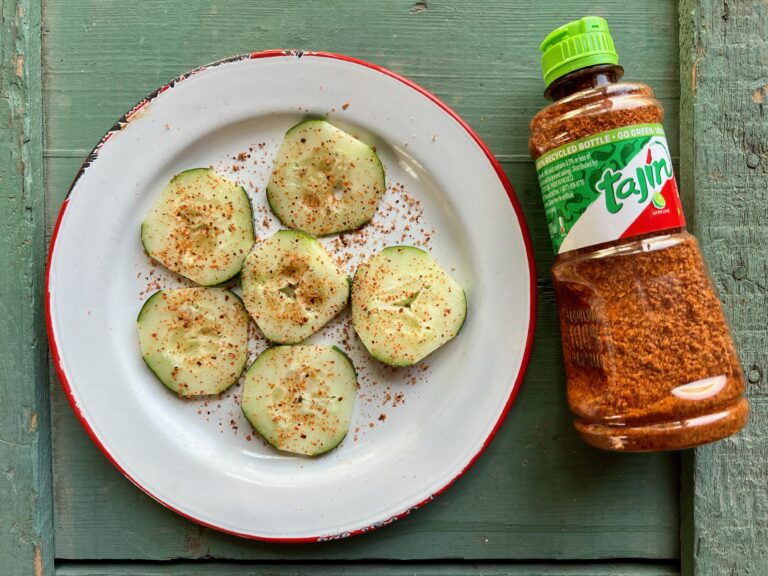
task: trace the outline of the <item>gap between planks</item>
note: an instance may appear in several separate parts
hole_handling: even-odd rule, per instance
[[[49,149],[44,151],[44,158],[80,158],[85,159],[91,150],[81,149]],[[497,161],[504,163],[532,163],[531,157],[526,154],[494,154]],[[673,163],[678,163],[680,156],[672,156]]]
[[[464,575],[471,576],[644,576],[680,576],[679,566],[670,563],[633,561],[623,562],[602,561],[588,562],[509,562],[505,563],[461,562],[450,564],[443,562],[396,563],[392,562],[338,563],[286,563],[188,562],[165,561],[153,563],[77,562],[56,564],[56,576],[251,576],[257,574],[268,574],[272,576],[444,576]]]
[[[49,149],[44,151],[44,158],[80,158],[85,159],[90,152],[90,150],[82,149]],[[497,160],[501,162],[522,163],[528,163],[532,162],[530,156],[523,154],[497,154],[495,156]]]

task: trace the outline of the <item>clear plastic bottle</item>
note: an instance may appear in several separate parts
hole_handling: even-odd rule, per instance
[[[649,85],[619,81],[623,74],[604,18],[587,17],[554,30],[541,45],[547,99],[555,101],[532,118],[529,150],[536,163],[550,232],[557,258],[551,272],[558,304],[569,400],[578,433],[591,445],[607,450],[636,451],[680,449],[714,441],[735,433],[747,423],[748,411],[742,370],[727,324],[695,238],[687,232],[662,124],[663,110]]]

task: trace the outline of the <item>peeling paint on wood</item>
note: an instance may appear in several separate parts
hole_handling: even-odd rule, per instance
[[[687,0],[683,3],[690,14],[691,53],[696,55],[696,90],[688,102],[694,122],[687,126],[693,138],[690,161],[681,164],[695,184],[695,232],[698,237],[731,323],[747,379],[751,410],[750,423],[740,435],[686,454],[683,482],[683,572],[689,576],[768,575],[768,390],[763,381],[764,368],[768,365],[768,161],[768,119],[764,108],[768,38],[768,19],[764,0],[717,1],[713,0]]]
[[[23,78],[24,54],[14,57],[15,66],[14,67],[16,75],[19,79]]]
[[[44,576],[44,569],[42,555],[42,549],[38,546],[34,546],[34,568],[35,576]]]
[[[2,370],[0,418],[0,572],[5,576],[45,576],[53,573],[52,515],[48,395],[42,298],[42,277],[45,253],[43,179],[42,174],[42,108],[40,22],[40,3],[32,0],[0,0],[0,20],[3,24],[0,43],[0,182],[3,191],[0,200],[0,305],[0,363]]]

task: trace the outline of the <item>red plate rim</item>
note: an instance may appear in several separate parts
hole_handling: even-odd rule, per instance
[[[529,361],[536,323],[537,297],[536,273],[530,236],[520,203],[512,186],[492,152],[479,136],[459,115],[432,93],[410,80],[382,66],[349,56],[328,52],[273,49],[230,57],[202,66],[167,83],[143,99],[112,127],[91,152],[81,166],[70,187],[59,212],[50,243],[45,274],[45,309],[47,334],[54,365],[63,389],[76,416],[92,441],[117,470],[147,495],[162,505],[183,517],[211,529],[248,539],[276,543],[299,543],[318,542],[345,538],[377,529],[406,516],[444,492],[472,466],[486,449],[504,421],[517,395]],[[97,436],[82,412],[74,396],[68,379],[62,367],[60,351],[53,330],[51,306],[50,274],[53,255],[61,223],[69,203],[70,194],[85,171],[97,157],[100,150],[115,132],[120,131],[135,112],[178,83],[202,71],[225,64],[254,59],[280,57],[302,58],[306,56],[339,60],[365,67],[395,79],[429,99],[443,110],[465,129],[486,156],[506,191],[517,217],[525,247],[529,271],[529,289],[530,305],[528,330],[520,368],[509,396],[497,421],[478,451],[459,472],[437,491],[418,503],[384,520],[369,526],[337,534],[295,538],[277,537],[267,537],[233,531],[191,516],[155,496],[124,470]]]

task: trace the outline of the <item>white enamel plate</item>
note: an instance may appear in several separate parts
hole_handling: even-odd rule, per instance
[[[501,424],[519,388],[531,344],[535,315],[535,277],[528,235],[515,194],[489,150],[457,115],[425,90],[387,70],[339,55],[270,51],[226,60],[194,71],[157,91],[124,117],[102,140],[81,170],[60,213],[51,248],[47,284],[48,337],[62,385],[86,430],[114,465],[144,491],[169,508],[204,525],[246,537],[279,541],[313,541],[352,535],[386,524],[404,515],[444,490],[474,462]],[[392,244],[423,246],[465,288],[469,304],[467,322],[456,338],[413,369],[389,369],[369,358],[352,330],[346,311],[311,340],[336,344],[349,353],[358,370],[360,386],[350,432],[339,448],[317,459],[297,457],[271,449],[250,428],[238,409],[242,382],[219,397],[189,401],[178,399],[158,382],[140,358],[135,320],[143,301],[158,288],[189,284],[146,257],[139,239],[140,225],[161,189],[176,172],[208,165],[242,184],[252,200],[256,233],[262,240],[280,227],[267,206],[264,190],[278,146],[286,130],[304,118],[321,116],[376,147],[386,169],[387,191],[372,223],[359,231],[321,240],[351,274],[362,258]],[[267,346],[253,327],[252,356]]]

